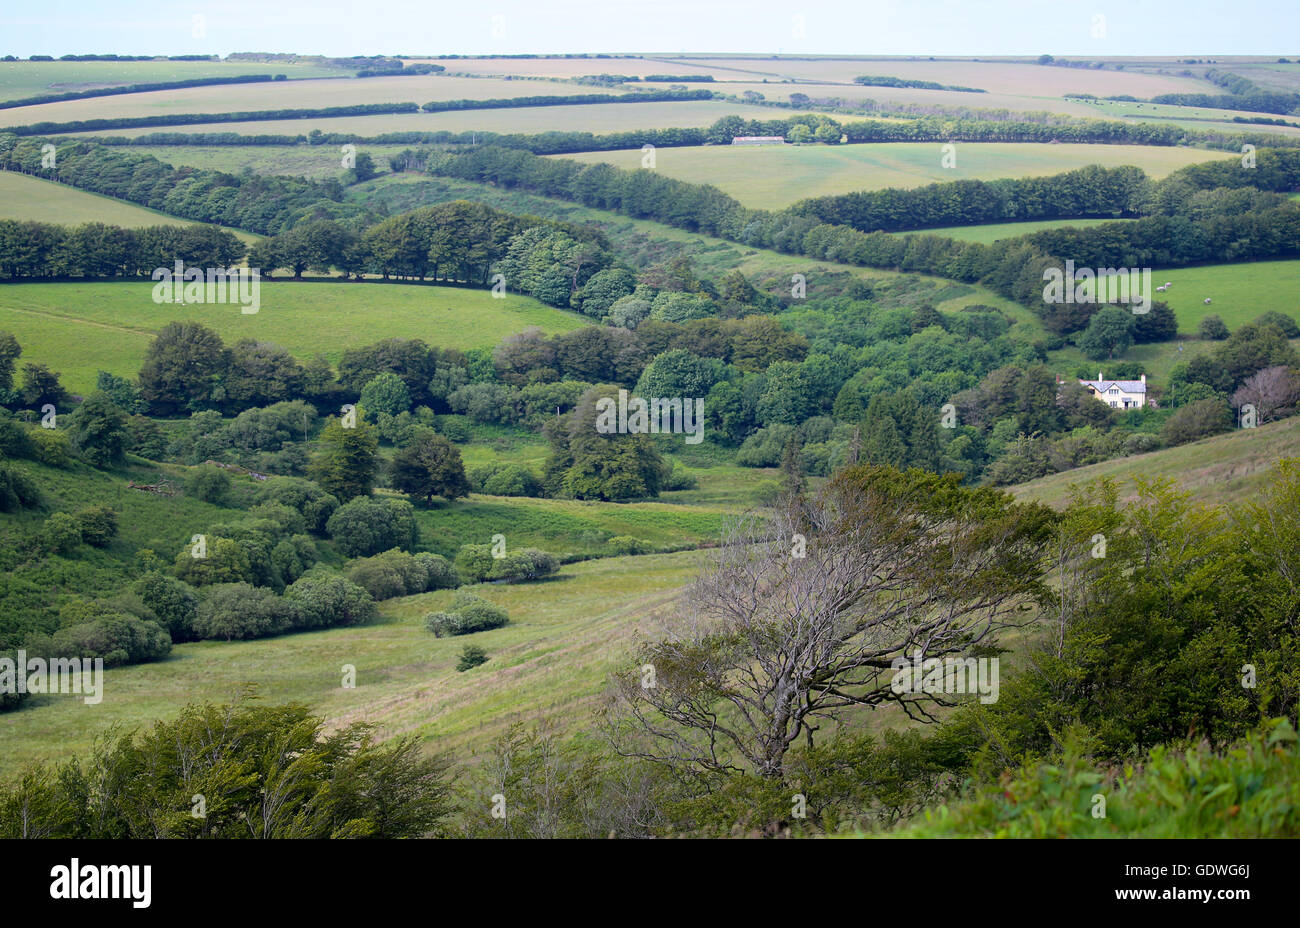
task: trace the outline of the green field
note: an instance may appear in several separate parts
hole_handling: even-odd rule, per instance
[[[1005,143],[963,143],[956,146],[956,168],[942,167],[943,149],[938,143],[874,143],[870,144],[742,147],[738,146],[703,146],[659,149],[656,154],[656,170],[685,181],[714,185],[752,208],[779,209],[806,198],[888,187],[910,188],[936,182],[1050,175],[1092,164],[1107,166],[1136,165],[1157,179],[1189,164],[1224,158],[1224,153],[1182,148],[1120,145]],[[607,162],[628,170],[640,167],[642,155],[639,149],[558,156],[591,163]]]
[[[327,79],[206,86],[57,102],[0,111],[0,125],[20,125],[43,121],[59,122],[101,118],[138,117],[183,113],[212,113],[331,107],[373,103],[428,102],[432,100],[480,99],[618,92],[607,88],[578,86],[547,81],[516,81],[423,75],[353,79],[348,72],[336,71]],[[259,73],[270,73],[274,66],[265,66]]]
[[[293,146],[244,146],[238,145],[216,146],[133,146],[130,151],[150,155],[171,166],[185,166],[238,174],[246,168],[257,174],[303,176],[319,180],[340,177],[343,173],[339,146],[302,144]],[[357,145],[357,152],[370,154],[379,172],[388,171],[388,159],[413,146],[407,145]]]
[[[35,219],[46,222],[69,225],[97,222],[133,228],[161,225],[193,225],[190,221],[123,201],[83,191],[61,184],[7,171],[0,171],[0,219],[25,220]],[[259,240],[260,236],[238,230],[229,230],[247,244]]]
[[[552,131],[621,132],[650,128],[705,127],[730,114],[760,120],[790,115],[794,112],[716,100],[573,105],[472,110],[431,113],[271,120],[105,130],[73,134],[133,137],[157,132],[180,133],[232,132],[244,135],[280,134],[305,135],[314,130],[329,133],[353,133],[364,138],[390,132],[483,131],[530,134]],[[532,83],[516,85],[514,96],[531,95]],[[590,89],[578,85],[564,85],[571,94]]]
[[[214,329],[229,343],[245,338],[275,342],[303,360],[319,353],[336,362],[346,347],[358,347],[388,337],[422,338],[431,345],[461,349],[494,346],[506,335],[535,325],[550,333],[581,327],[584,318],[514,294],[498,300],[485,290],[381,283],[295,282],[281,279],[262,283],[260,311],[243,315],[237,305],[177,306],[152,302],[152,283],[131,281],[80,283],[0,284],[0,330],[14,333],[23,348],[23,361],[41,361],[60,373],[67,388],[83,394],[93,388],[98,369],[129,377],[137,373],[152,335],[169,322],[193,318]]]
[[[694,573],[699,553],[598,560],[565,566],[555,579],[543,583],[470,587],[510,611],[511,625],[473,636],[492,659],[470,674],[454,670],[463,639],[439,639],[423,629],[423,615],[447,604],[449,592],[426,594],[381,603],[382,621],[369,626],[292,635],[260,642],[203,642],[176,646],[167,661],[110,669],[105,674],[103,703],[89,707],[76,697],[34,697],[30,708],[3,716],[6,750],[0,753],[0,774],[9,774],[30,760],[85,755],[95,737],[115,725],[136,726],[172,716],[179,705],[207,700],[224,701],[251,683],[266,702],[305,701],[336,726],[363,719],[376,724],[380,738],[413,732],[439,751],[480,747],[514,721],[553,716],[567,727],[589,722],[606,676],[630,652],[634,635],[652,632],[652,613],[668,605]],[[356,688],[341,687],[343,664],[356,666]],[[473,759],[460,749],[461,761]]]
[[[130,84],[258,74],[286,74],[290,79],[342,76],[351,72],[304,62],[282,62],[228,61],[118,61],[79,62],[69,61],[35,62],[28,61],[0,62],[0,99],[9,100],[44,94]]]
[[[985,224],[981,225],[947,227],[930,229],[916,230],[918,234],[940,235],[962,241],[989,243],[1000,239],[1017,237],[1045,229],[1062,228],[1081,228],[1116,221],[1115,219],[1085,219],[1074,219],[1052,220]]]
[[[1168,269],[1156,269],[1153,274],[1156,285],[1172,282],[1174,286],[1165,293],[1155,295],[1169,304],[1178,316],[1180,333],[1195,333],[1200,320],[1209,313],[1219,315],[1231,330],[1272,309],[1300,318],[1300,260],[1274,260]],[[1203,304],[1206,298],[1213,300],[1209,306]]]

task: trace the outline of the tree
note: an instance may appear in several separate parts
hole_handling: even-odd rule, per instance
[[[377,466],[378,435],[375,427],[365,420],[364,410],[358,406],[353,412],[356,420],[333,417],[319,436],[318,450],[308,470],[309,476],[327,492],[344,501],[370,494]]]
[[[373,620],[378,613],[374,600],[366,590],[342,576],[317,568],[305,574],[285,589],[284,598],[296,606],[299,628],[313,628],[364,624]]]
[[[373,413],[382,413],[393,416],[410,410],[412,401],[410,393],[404,380],[396,374],[386,371],[377,375],[365,384],[361,391],[359,401],[361,406]]]
[[[223,507],[227,502],[233,486],[232,478],[225,469],[209,465],[194,468],[186,482],[186,490],[187,494],[203,502]]]
[[[847,707],[895,704],[914,717],[929,717],[932,706],[953,702],[944,694],[907,692],[889,684],[899,662],[968,654],[994,646],[1001,631],[1018,623],[1023,605],[1041,591],[1044,549],[1054,514],[1043,505],[1020,505],[998,490],[961,488],[958,475],[939,476],[884,467],[858,467],[839,473],[817,496],[796,507],[783,506],[766,519],[754,515],[730,526],[712,564],[702,573],[683,602],[690,604],[665,638],[645,645],[635,659],[636,670],[617,677],[613,734],[619,752],[644,757],[681,769],[725,772],[742,768],[770,781],[783,779],[787,752],[801,735],[812,742],[821,722]],[[644,665],[655,668],[655,686],[642,686]],[[806,539],[800,557],[792,551],[795,535]]]
[[[176,577],[193,586],[251,581],[256,575],[244,549],[236,540],[212,535],[205,535],[202,540],[202,547],[196,549],[197,541],[187,545],[176,556],[173,566]]]
[[[1160,437],[1167,445],[1172,446],[1194,441],[1228,430],[1232,427],[1233,419],[1231,411],[1227,403],[1220,398],[1207,398],[1192,402],[1178,409],[1162,428]]]
[[[394,488],[408,495],[413,500],[430,504],[434,496],[441,496],[449,501],[469,495],[470,487],[459,451],[444,436],[428,433],[413,441],[394,455],[391,467],[391,479]]]
[[[1259,424],[1293,414],[1300,399],[1300,377],[1292,370],[1280,364],[1262,370],[1247,378],[1233,395],[1232,406],[1239,408],[1247,404],[1254,406]]]
[[[165,326],[149,345],[138,379],[142,398],[157,415],[170,416],[209,407],[220,394],[219,385],[229,366],[229,353],[217,333],[195,322],[173,322]]]
[[[22,350],[14,335],[8,332],[0,332],[0,394],[6,393],[13,388],[13,377],[17,360],[21,356]]]
[[[23,403],[30,407],[38,408],[48,403],[58,407],[64,405],[68,399],[68,394],[60,382],[58,373],[51,371],[45,364],[27,363],[23,365],[23,383],[20,391]]]
[[[344,555],[351,557],[366,557],[394,548],[409,549],[418,542],[418,531],[413,508],[408,501],[389,498],[357,497],[340,507],[328,520],[326,530]]]
[[[242,582],[216,584],[206,591],[194,621],[194,632],[199,639],[222,639],[226,641],[255,638],[281,634],[295,625],[296,611],[293,605],[267,588],[255,586]]]
[[[1198,335],[1201,339],[1219,341],[1227,339],[1230,333],[1228,328],[1220,316],[1212,313],[1203,317],[1198,326]]]
[[[610,398],[614,391],[608,388],[594,388],[585,394],[577,407],[567,414],[547,422],[544,430],[552,446],[543,481],[551,493],[579,499],[595,499],[618,501],[658,496],[668,469],[665,460],[646,434],[604,434],[597,429],[598,398]]]
[[[489,657],[484,649],[477,645],[466,645],[460,653],[456,668],[457,672],[464,672],[472,669],[488,661]]]
[[[1177,318],[1172,308],[1164,301],[1153,301],[1147,313],[1133,314],[1133,342],[1139,344],[1161,342],[1173,340],[1177,335],[1178,325]]]
[[[83,539],[87,544],[101,548],[106,547],[118,532],[117,513],[109,506],[97,504],[76,512],[75,517]]]
[[[71,417],[70,437],[74,445],[85,460],[96,467],[103,468],[121,464],[125,458],[125,450],[129,437],[126,414],[104,393],[97,390],[81,405]]]
[[[1124,353],[1133,343],[1133,315],[1128,310],[1113,306],[1106,306],[1095,314],[1078,340],[1078,347],[1090,358],[1098,360],[1114,358],[1118,354]]]

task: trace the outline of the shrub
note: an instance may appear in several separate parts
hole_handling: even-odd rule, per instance
[[[614,536],[609,539],[607,543],[613,554],[620,556],[629,555],[637,555],[649,553],[652,549],[648,544],[632,536]]]
[[[229,498],[233,483],[231,477],[225,470],[210,465],[206,465],[195,469],[188,477],[186,483],[186,493],[198,500],[216,505],[225,505]]]
[[[479,583],[487,579],[492,572],[495,562],[491,547],[487,545],[465,545],[460,548],[455,557],[455,567],[458,573],[467,583]]]
[[[38,428],[30,431],[30,451],[33,459],[47,466],[58,468],[66,468],[72,461],[72,446],[64,432],[53,429]]]
[[[109,613],[57,630],[50,640],[51,656],[93,658],[102,657],[107,667],[160,659],[170,653],[172,642],[166,631],[156,623],[121,613]]]
[[[541,479],[524,465],[509,463],[494,463],[473,469],[469,476],[471,486],[475,492],[491,495],[514,497],[537,497],[542,495]]]
[[[489,658],[483,648],[477,645],[466,645],[461,652],[456,668],[457,672],[465,672],[486,662]]]
[[[0,463],[0,512],[13,512],[25,508],[35,508],[41,504],[41,494],[34,482],[24,473],[16,468],[4,463]]]
[[[364,624],[374,620],[378,611],[371,594],[348,578],[323,570],[316,570],[306,574],[285,589],[284,598],[296,607],[297,628],[312,628]]]
[[[193,623],[197,613],[199,599],[193,587],[182,581],[166,575],[157,570],[150,570],[135,583],[133,591],[157,618],[160,624],[169,634],[172,641],[180,642],[194,639]]]
[[[271,590],[241,582],[215,584],[206,591],[198,609],[194,624],[194,633],[201,639],[223,639],[227,641],[263,637],[283,633],[297,624],[297,609],[293,602],[277,595]]]
[[[74,517],[80,530],[82,538],[86,543],[96,547],[106,547],[113,537],[117,536],[118,528],[117,513],[110,507],[103,505],[95,505],[77,512]]]
[[[440,638],[474,633],[504,626],[510,621],[505,610],[478,596],[458,590],[448,611],[428,613],[425,620],[426,629]]]
[[[364,557],[394,548],[409,549],[418,541],[418,530],[412,505],[407,501],[388,498],[357,497],[339,508],[327,519],[326,530],[344,555],[350,557]]]
[[[194,586],[254,580],[256,575],[242,546],[235,540],[214,535],[205,535],[203,541],[202,556],[197,556],[194,544],[186,545],[176,557],[174,563],[174,571],[178,578]]]
[[[67,513],[55,512],[46,519],[41,531],[42,544],[48,552],[66,555],[82,543],[82,533],[76,519]]]
[[[1177,410],[1165,424],[1161,432],[1161,437],[1165,444],[1172,446],[1193,441],[1231,429],[1233,423],[1231,410],[1226,402],[1218,398],[1208,398],[1193,402]]]
[[[1213,314],[1203,316],[1198,326],[1198,334],[1200,338],[1208,340],[1224,340],[1228,338],[1230,333],[1228,328],[1220,316]]]
[[[455,564],[460,576],[468,582],[482,582],[486,580],[533,580],[557,572],[559,565],[558,559],[554,555],[532,548],[522,550],[495,557],[489,545],[464,545],[457,554]]]
[[[415,554],[415,559],[425,570],[427,577],[425,590],[433,590],[454,588],[460,585],[460,579],[455,569],[447,559],[439,555],[428,553]]]
[[[306,530],[319,535],[325,533],[328,520],[339,507],[338,499],[310,480],[296,477],[275,477],[265,482],[258,490],[254,498],[256,504],[279,503],[295,510],[303,516]]]

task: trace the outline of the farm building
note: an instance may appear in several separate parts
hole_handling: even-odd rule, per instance
[[[1081,384],[1100,400],[1113,407],[1122,409],[1143,408],[1146,404],[1146,377],[1144,373],[1139,380],[1125,380],[1105,381],[1099,371],[1097,381],[1079,380]]]
[[[732,145],[781,145],[785,144],[785,139],[781,136],[738,136],[733,138]]]

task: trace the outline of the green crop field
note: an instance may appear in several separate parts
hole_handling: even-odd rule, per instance
[[[358,79],[336,70],[331,78],[285,82],[266,82],[185,88],[57,102],[0,111],[0,125],[21,125],[44,121],[60,122],[98,118],[138,117],[183,113],[212,113],[356,105],[370,103],[428,102],[434,100],[477,99],[564,95],[583,93],[617,93],[607,88],[578,86],[550,81],[519,81],[447,77],[442,75],[420,75]]]
[[[151,61],[62,61],[40,62],[22,61],[0,62],[0,100],[9,100],[53,93],[132,84],[258,74],[286,74],[290,79],[341,76],[351,73],[337,68],[329,68],[306,62],[208,61]]]
[[[928,234],[939,235],[963,241],[989,243],[1000,239],[1017,237],[1045,229],[1060,228],[1081,228],[1117,220],[1111,219],[1068,219],[1002,223],[996,223],[968,226],[958,226],[918,230],[918,234]]]
[[[1051,175],[1094,163],[1106,166],[1137,165],[1156,179],[1189,164],[1224,158],[1223,152],[1167,147],[1115,145],[1006,143],[959,144],[956,148],[956,168],[942,167],[943,147],[936,143],[875,143],[832,146],[702,146],[660,149],[656,153],[656,170],[685,181],[715,185],[749,207],[779,209],[805,198],[890,187],[916,187],[935,182]],[[642,154],[638,149],[559,156],[591,163],[606,162],[628,169],[640,167]]]
[[[37,219],[46,222],[73,225],[91,222],[98,222],[132,228],[160,225],[193,225],[190,221],[123,201],[83,191],[61,184],[7,171],[0,171],[0,219],[26,220]],[[261,237],[238,230],[229,230],[248,244]]]
[[[339,177],[344,173],[339,146],[302,144],[294,146],[246,146],[238,145],[216,146],[132,146],[131,151],[150,155],[172,166],[186,166],[238,174],[246,168],[258,174],[303,176],[318,180]],[[413,146],[405,145],[365,145],[357,147],[357,152],[370,154],[379,172],[388,171],[387,159]]]
[[[495,345],[507,334],[535,325],[548,332],[568,331],[583,324],[582,317],[513,294],[498,300],[485,290],[381,283],[262,281],[260,311],[243,315],[237,305],[179,306],[152,302],[152,282],[0,284],[0,330],[14,333],[23,348],[23,361],[45,362],[60,373],[70,390],[84,393],[92,389],[98,369],[129,377],[137,373],[152,334],[171,321],[194,319],[214,329],[229,343],[246,337],[278,343],[303,360],[319,353],[336,362],[344,350],[389,337],[420,338],[435,346],[463,349]]]
[[[159,131],[193,133],[233,132],[245,135],[275,134],[304,135],[315,129],[325,132],[350,133],[365,137],[391,132],[480,131],[533,134],[549,131],[578,131],[610,133],[650,128],[705,127],[730,114],[756,119],[774,119],[774,111],[764,107],[707,100],[530,107],[409,114],[295,119],[122,129],[77,134],[134,137]],[[532,83],[520,84],[515,96],[529,95]],[[569,93],[580,93],[589,88],[569,84]],[[785,117],[795,111],[781,111]]]

